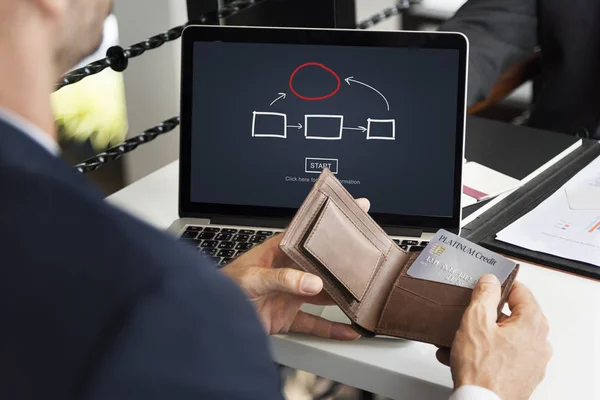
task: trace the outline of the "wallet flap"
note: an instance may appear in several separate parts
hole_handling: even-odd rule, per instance
[[[355,200],[346,190],[336,178],[332,175],[324,174],[322,192],[341,206],[345,210],[347,210],[347,216],[351,216],[353,222],[360,231],[368,235],[369,239],[382,253],[387,254],[394,245],[393,242],[381,227],[377,225],[373,219],[366,213],[360,209]]]
[[[408,257],[408,253],[402,251],[373,219],[359,207],[351,195],[329,170],[325,169],[322,173],[293,219],[280,243],[280,248],[302,269],[322,278],[325,290],[350,319],[357,330],[364,335],[373,334],[382,311],[393,285]]]
[[[309,252],[358,300],[362,301],[366,292],[383,257],[382,253],[356,225],[346,213],[332,201],[328,200],[320,216],[303,246]]]

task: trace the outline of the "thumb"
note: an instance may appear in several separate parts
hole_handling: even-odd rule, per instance
[[[355,200],[356,202],[363,211],[368,212],[369,212],[370,208],[370,202],[368,199],[364,198],[360,198]]]
[[[495,324],[498,318],[498,308],[501,297],[501,285],[498,279],[495,275],[490,274],[482,277],[480,279],[473,290],[471,303],[466,313],[477,313],[479,318],[477,319],[483,318],[488,324]]]
[[[255,285],[249,285],[254,288],[255,295],[266,295],[275,292],[280,292],[302,296],[314,296],[320,293],[323,288],[323,281],[317,276],[294,269],[287,268],[275,269],[261,269],[259,273],[253,275]]]

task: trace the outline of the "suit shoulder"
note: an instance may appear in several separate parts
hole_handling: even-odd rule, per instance
[[[86,400],[116,399],[120,398],[154,400],[169,398],[189,400],[202,398],[228,400],[282,400],[280,379],[269,351],[267,337],[248,302],[227,285],[206,287],[207,293],[198,293],[200,276],[179,276],[171,279],[161,292],[155,293],[138,306],[127,327],[122,333],[93,376],[88,389],[89,396]]]
[[[199,257],[190,249],[181,245],[165,232],[161,232],[106,202],[102,195],[81,177],[70,173],[52,171],[26,170],[20,168],[2,167],[0,171],[0,183],[7,193],[0,197],[0,214],[6,226],[11,226],[11,234],[5,233],[5,239],[11,242],[27,243],[33,232],[43,232],[45,239],[36,245],[45,247],[43,261],[50,262],[53,256],[68,256],[74,261],[80,257],[88,258],[88,263],[122,263],[139,272],[140,268],[149,271],[161,265],[167,275],[174,269],[166,267],[172,264],[186,265],[192,262],[198,262]],[[69,247],[73,251],[63,252],[65,246]]]
[[[227,333],[238,342],[243,341],[243,329],[257,326],[240,291],[194,250],[179,243],[167,235],[106,204],[100,194],[89,187],[79,178],[61,170],[18,167],[4,163],[0,168],[0,183],[5,191],[0,198],[0,244],[6,276],[0,283],[0,308],[5,326],[0,335],[0,353],[7,355],[0,361],[0,369],[18,364],[25,366],[19,373],[39,383],[36,388],[22,388],[37,391],[33,397],[41,397],[51,393],[61,398],[68,398],[77,382],[72,379],[83,371],[94,371],[127,328],[146,310],[149,315],[154,312],[157,318],[151,328],[169,327],[159,319],[167,317],[168,304],[175,310],[170,340],[177,340],[177,331],[202,333],[204,338],[214,337],[217,331]],[[247,309],[236,319],[231,309]],[[198,324],[189,326],[195,320],[202,321],[203,331]],[[241,336],[234,338],[233,329]],[[58,344],[68,343],[67,348]],[[175,290],[180,285],[181,293]]]

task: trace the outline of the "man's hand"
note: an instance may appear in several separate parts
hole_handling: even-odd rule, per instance
[[[295,264],[278,248],[283,235],[278,235],[251,250],[223,268],[223,272],[237,282],[245,292],[254,305],[268,334],[274,334],[290,332],[304,333],[320,337],[341,340],[355,340],[360,337],[350,326],[329,321],[300,311],[300,307],[305,303],[320,305],[330,305],[335,304],[326,293],[322,292],[323,282],[319,277],[298,270]],[[365,199],[360,199],[356,201],[364,211],[369,211],[369,202]]]
[[[549,324],[529,289],[516,281],[508,300],[511,316],[502,315],[497,323],[497,309],[501,296],[501,286],[496,276],[488,275],[481,279],[474,289],[471,303],[464,315],[448,358],[448,349],[438,350],[438,359],[451,367],[455,388],[467,385],[474,385],[491,390],[502,399],[511,400],[529,399],[535,389],[543,379],[547,365],[551,358],[552,350],[547,338],[549,331]]]

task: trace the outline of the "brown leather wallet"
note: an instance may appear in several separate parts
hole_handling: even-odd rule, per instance
[[[326,291],[352,322],[354,329],[363,336],[370,337],[381,335],[410,339],[450,348],[462,317],[471,299],[472,289],[413,278],[407,275],[407,271],[419,254],[406,252],[399,247],[372,218],[357,205],[354,199],[330,171],[325,169],[294,218],[281,241],[281,249],[303,270],[321,277]],[[518,273],[518,265],[502,286],[502,295],[498,310],[499,316]]]

